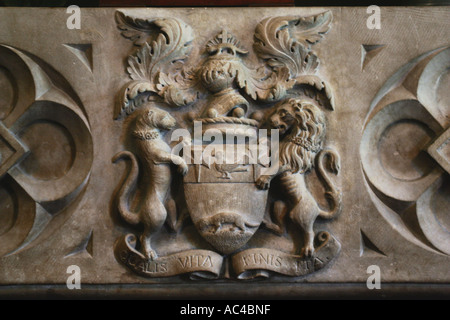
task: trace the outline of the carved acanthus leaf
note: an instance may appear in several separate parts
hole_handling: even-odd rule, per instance
[[[145,80],[136,80],[138,81],[133,81],[127,84],[121,92],[121,96],[119,96],[119,103],[118,103],[114,114],[114,118],[116,119],[123,115],[129,115],[140,105],[145,101],[146,98],[140,95],[145,92],[152,92],[152,87],[150,82]],[[138,96],[141,96],[141,99],[137,99]]]
[[[268,73],[263,66],[255,71],[249,69],[242,64],[236,68],[236,80],[239,87],[244,88],[246,93],[254,100],[271,101],[276,101],[284,97],[287,91],[294,86],[295,80],[289,79],[289,70],[285,67],[283,67],[276,72]]]
[[[316,89],[316,95],[315,99],[319,102],[320,105],[325,106],[334,111],[334,96],[331,87],[323,80],[319,77],[315,75],[301,75],[296,80],[296,85],[308,85]],[[325,99],[321,99],[323,95]]]
[[[301,43],[306,47],[318,43],[330,29],[332,20],[332,15],[331,11],[327,11],[320,14],[312,16],[299,18],[290,22],[290,26],[289,26],[291,34],[297,41]]]
[[[153,50],[147,42],[133,55],[129,56],[127,61],[128,63],[127,71],[129,75],[132,80],[137,80],[148,81],[151,83],[152,78],[151,76],[152,58],[151,54]]]
[[[172,73],[167,74],[162,72],[158,74],[156,87],[160,96],[169,104],[179,107],[191,103],[197,99],[200,88],[197,88],[199,83],[198,79],[195,76],[195,72],[192,70],[186,70],[184,69],[179,72],[174,74]]]
[[[175,19],[160,19],[154,21],[154,24],[160,28],[160,32],[155,40],[150,43],[146,43],[138,50],[134,56],[130,56],[128,60],[128,66],[127,70],[130,76],[134,80],[148,80],[154,85],[153,90],[157,93],[155,78],[160,71],[162,71],[173,63],[184,63],[191,48],[190,45],[193,39],[193,33],[191,28],[185,24]]]
[[[155,31],[155,26],[153,20],[135,18],[128,16],[118,10],[115,15],[115,19],[118,27],[121,31],[122,36],[132,41],[136,46],[141,46],[150,41],[151,36]]]
[[[307,17],[296,17],[292,16],[267,18],[260,22],[256,28],[254,48],[258,56],[276,71],[283,66],[288,68],[290,72],[291,78],[297,78],[299,75],[315,73],[319,65],[319,61],[317,57],[310,49],[310,45],[314,44],[321,40],[326,32],[328,32],[332,18],[332,12],[328,11],[318,15]]]
[[[135,19],[118,12],[116,16],[116,21],[123,36],[133,41],[140,48],[127,59],[127,71],[132,81],[125,89],[122,100],[121,111],[127,113],[138,106],[131,101],[142,93],[149,92],[160,95],[167,103],[173,106],[181,106],[194,100],[195,93],[191,93],[184,98],[180,92],[190,87],[191,79],[183,69],[185,61],[188,57],[194,37],[191,27],[180,21],[173,18],[150,20]],[[150,40],[150,36],[156,32],[159,32],[154,40]],[[174,76],[160,76],[166,73],[171,74],[175,68]]]
[[[328,11],[320,14],[308,17],[300,17],[290,16],[266,18],[257,25],[254,37],[254,49],[259,58],[263,60],[268,69],[273,72],[264,78],[259,78],[259,73],[256,77],[256,81],[248,81],[244,84],[248,94],[254,97],[253,91],[260,98],[265,95],[274,100],[278,97],[283,98],[284,93],[295,85],[308,85],[317,90],[321,100],[326,97],[326,105],[333,109],[334,101],[330,88],[316,75],[319,65],[319,59],[309,47],[321,40],[331,27],[332,13]],[[270,90],[268,95],[265,90]],[[323,100],[318,102],[323,105]]]

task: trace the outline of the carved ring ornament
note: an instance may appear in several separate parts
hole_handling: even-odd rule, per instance
[[[138,19],[117,11],[115,19],[122,36],[132,41],[136,49],[127,59],[127,72],[131,80],[120,92],[115,117],[119,121],[126,121],[127,150],[118,153],[112,161],[126,160],[130,164],[128,173],[115,196],[115,207],[124,221],[140,234],[127,234],[116,240],[115,251],[117,260],[139,275],[150,277],[163,277],[186,274],[193,278],[239,278],[268,277],[272,274],[288,276],[304,276],[324,267],[340,252],[340,243],[327,231],[316,232],[313,227],[317,218],[332,220],[341,210],[341,194],[335,180],[340,168],[339,153],[326,144],[326,117],[335,108],[331,88],[318,75],[319,59],[311,48],[322,40],[331,26],[332,15],[329,11],[310,17],[289,16],[265,18],[255,28],[253,50],[259,60],[259,65],[253,67],[247,60],[250,51],[241,45],[239,39],[223,29],[213,38],[200,46],[202,55],[195,61],[190,60],[190,52],[197,43],[191,26],[175,18]],[[259,134],[261,128],[274,133],[270,137],[278,136],[279,148],[267,149],[267,155],[278,154],[276,170],[264,171],[267,166],[275,167],[274,157],[270,163],[251,162],[252,153],[246,139],[255,139],[257,148],[263,144]],[[194,135],[194,139],[183,139],[183,154],[172,154],[169,136],[178,126],[171,112],[180,112],[186,115],[186,130]],[[194,227],[190,232],[201,236],[186,251],[166,244],[159,250],[158,234],[170,230],[175,238],[182,237],[189,225]],[[320,208],[304,180],[314,170],[322,182],[329,205],[328,211]],[[240,147],[247,151],[245,160],[234,158],[230,162],[224,151]],[[289,242],[290,251],[272,247],[266,238]],[[200,162],[188,162],[197,153],[204,155]],[[225,140],[231,132],[235,140]],[[214,132],[214,143],[207,132]],[[200,126],[200,139],[196,135],[196,129]]]
[[[448,72],[450,65],[450,47],[443,47],[423,54],[401,68],[384,84],[372,102],[369,114],[366,119],[360,151],[364,172],[372,199],[382,216],[409,241],[427,250],[450,255],[450,225],[448,220],[450,159],[449,146],[450,140],[448,104]]]
[[[37,57],[21,50],[7,45],[0,45],[0,74],[2,95],[5,101],[0,110],[0,193],[6,212],[2,212],[4,223],[0,230],[0,239],[1,243],[0,256],[11,255],[31,246],[34,240],[46,230],[62,223],[65,219],[53,219],[57,216],[67,217],[70,213],[72,203],[76,201],[86,185],[90,175],[93,158],[93,149],[89,123],[81,101],[68,82],[49,65]]]

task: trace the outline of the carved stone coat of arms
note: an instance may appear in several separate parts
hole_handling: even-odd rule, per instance
[[[370,7],[146,8],[79,8],[81,27],[69,28],[77,15],[62,8],[0,8],[0,250],[0,298],[131,298],[267,298],[271,299],[354,298],[450,297],[450,42],[450,7]]]
[[[115,118],[122,122],[126,149],[115,156],[113,162],[126,161],[126,175],[115,192],[113,208],[132,231],[117,239],[115,249],[116,259],[141,276],[164,277],[186,274],[193,278],[231,278],[246,279],[276,275],[294,277],[310,274],[326,266],[340,252],[340,243],[329,231],[315,229],[315,219],[327,220],[334,218],[341,211],[341,193],[338,186],[340,159],[338,151],[327,143],[327,121],[335,107],[331,88],[319,74],[319,58],[313,49],[326,35],[331,26],[333,16],[329,10],[313,16],[276,16],[263,19],[254,28],[253,47],[248,49],[222,25],[212,26],[216,35],[205,41],[206,35],[196,35],[191,27],[182,21],[171,17],[133,17],[117,10],[115,17],[119,31],[130,43],[131,52],[126,61],[126,69],[131,80],[118,93]],[[319,205],[316,196],[308,187],[307,179],[316,179],[327,207]],[[162,242],[161,233],[168,234]]]

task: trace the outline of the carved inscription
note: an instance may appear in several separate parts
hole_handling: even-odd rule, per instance
[[[178,258],[178,260],[181,265],[184,269],[196,267],[213,267],[211,256],[207,255],[208,256],[198,255],[190,255],[192,256],[187,256]]]
[[[140,275],[150,277],[165,277],[188,273],[198,278],[217,278],[221,270],[223,260],[222,256],[214,252],[206,250],[190,250],[169,255],[152,260],[148,259],[142,254],[135,249],[136,238],[132,235],[128,235],[118,239],[116,244],[115,251],[117,259],[132,270]]]
[[[242,262],[245,268],[251,265],[257,265],[261,266],[261,269],[265,269],[266,267],[277,268],[281,267],[283,264],[282,258],[280,256],[265,252],[254,252],[243,255],[242,256]]]
[[[323,232],[316,237],[321,241],[319,245],[316,249],[317,253],[312,257],[308,257],[290,254],[280,251],[271,249],[263,248],[248,249],[238,253],[232,257],[233,268],[238,274],[238,278],[246,279],[265,274],[258,271],[265,270],[280,274],[291,276],[303,276],[309,274],[325,267],[335,255],[337,255],[340,249],[340,244],[330,234]]]
[[[131,254],[127,251],[122,251],[119,258],[124,264],[138,270],[142,273],[151,275],[152,274],[157,274],[160,276],[163,274],[168,272],[167,263],[163,262],[158,262],[150,260],[146,260],[138,259],[137,256]]]

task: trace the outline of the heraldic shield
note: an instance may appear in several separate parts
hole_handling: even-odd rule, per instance
[[[268,191],[257,188],[255,183],[261,171],[261,165],[252,161],[251,147],[245,142],[256,137],[256,130],[251,119],[234,119],[234,123],[228,123],[217,120],[212,123],[203,125],[206,132],[213,132],[217,136],[223,135],[223,143],[207,142],[203,139],[201,144],[193,147],[193,155],[202,153],[202,159],[201,164],[191,164],[188,173],[184,178],[184,193],[191,219],[201,236],[223,254],[230,254],[245,245],[261,224],[266,210]],[[227,144],[226,140],[234,142]]]

